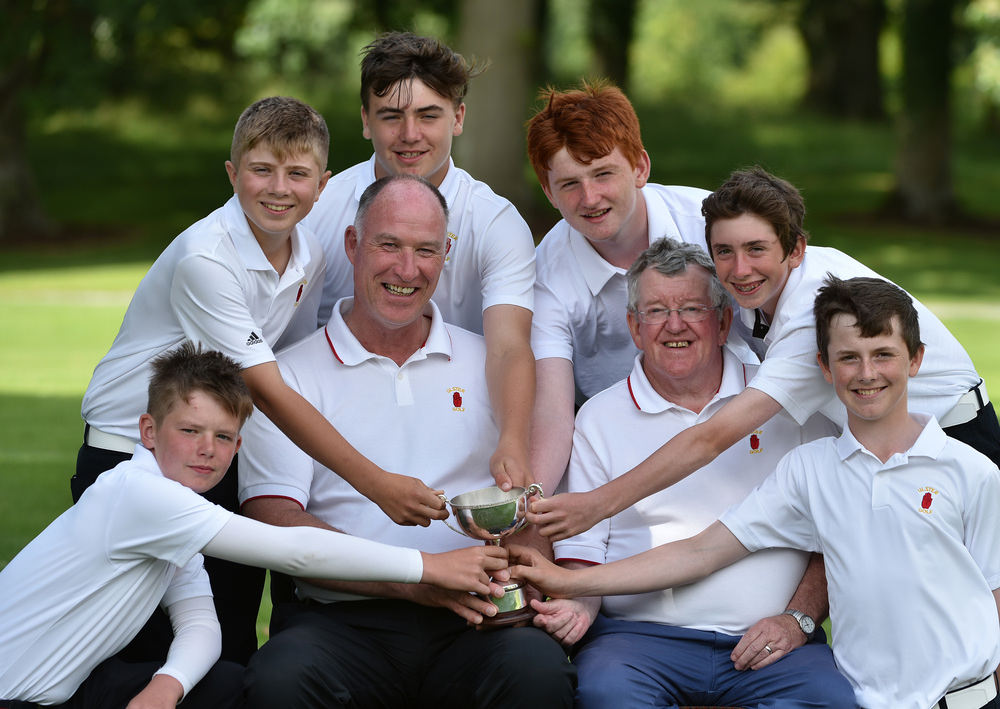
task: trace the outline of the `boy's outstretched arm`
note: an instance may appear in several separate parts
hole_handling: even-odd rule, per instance
[[[490,584],[491,573],[506,577],[507,553],[505,549],[491,545],[484,545],[435,554],[380,543],[313,526],[278,527],[235,514],[203,549],[203,554],[240,563],[273,569],[293,576],[354,581],[410,583],[430,583],[446,589],[486,594],[499,589]]]
[[[511,579],[527,581],[548,595],[557,598],[635,594],[679,586],[696,581],[746,556],[750,553],[721,522],[717,521],[693,537],[661,545],[642,553],[615,562],[574,570],[562,568],[545,559],[536,549],[511,545],[508,549],[512,562],[518,562],[510,567]]]
[[[470,623],[477,624],[497,610],[491,602],[468,591],[498,596],[502,595],[502,587],[495,582],[483,587],[483,579],[492,571],[496,581],[504,583],[508,577],[505,552],[491,545],[479,545],[457,552],[446,552],[440,557],[342,534],[301,508],[297,503],[286,498],[254,498],[245,502],[241,510],[253,520],[235,515],[203,550],[205,554],[245,564],[263,566],[308,579],[312,583],[329,589],[362,595],[404,599],[425,605],[448,608]],[[428,556],[433,558],[432,565],[472,564],[456,577],[452,576],[449,589],[426,580],[423,565]],[[429,571],[438,583],[447,572],[438,567]]]
[[[448,516],[443,500],[419,479],[385,471],[361,454],[305,399],[285,383],[276,362],[272,361],[244,369],[243,376],[251,392],[255,405],[293,442],[311,457],[342,477],[359,492],[374,502],[397,524],[428,526],[433,519],[443,519]]]
[[[531,311],[519,306],[498,304],[487,308],[483,314],[483,327],[487,347],[486,366],[486,378],[492,406],[500,429],[500,436],[496,450],[490,460],[490,469],[498,487],[507,491],[513,486],[527,487],[535,481],[529,467],[528,454],[531,414],[533,408],[535,389],[535,361],[530,347]]]
[[[781,410],[781,406],[768,395],[756,389],[746,388],[707,420],[683,431],[669,440],[649,457],[630,471],[589,492],[583,493],[568,493],[533,501],[527,516],[528,521],[538,526],[539,531],[555,541],[573,536],[587,530],[601,520],[613,516],[645,498],[677,482],[708,463]]]

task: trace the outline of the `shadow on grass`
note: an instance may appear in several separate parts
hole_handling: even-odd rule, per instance
[[[80,415],[80,398],[72,396],[32,396],[0,394],[0,468],[3,472],[4,494],[0,496],[0,566],[4,565],[25,545],[71,504],[69,480],[75,468],[76,455],[82,440],[83,425]]]

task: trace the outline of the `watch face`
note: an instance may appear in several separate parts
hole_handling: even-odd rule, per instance
[[[803,615],[800,621],[800,625],[802,629],[805,634],[810,635],[815,631],[815,623],[813,619],[807,615]]]

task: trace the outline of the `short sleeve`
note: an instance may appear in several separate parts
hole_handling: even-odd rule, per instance
[[[802,426],[813,414],[830,406],[835,398],[834,389],[826,381],[816,360],[815,328],[803,325],[790,330],[779,339],[770,344],[758,370],[748,386],[763,392],[775,400]]]
[[[513,305],[533,310],[534,306],[535,260],[534,244],[529,227],[512,205],[506,204],[488,225],[481,239],[482,249],[482,310],[495,305]]]
[[[750,552],[768,548],[783,547],[818,552],[822,552],[817,537],[815,527],[808,512],[806,497],[803,493],[801,471],[806,469],[803,461],[798,459],[801,447],[788,452],[779,462],[773,474],[769,476],[741,502],[736,504],[721,516],[720,520]]]
[[[210,349],[219,351],[233,358],[245,369],[275,359],[270,345],[262,339],[262,324],[256,323],[251,314],[244,287],[232,269],[218,261],[199,254],[186,257],[177,264],[170,290],[170,303],[187,338]]]
[[[570,325],[570,315],[565,305],[548,286],[537,281],[534,288],[534,314],[532,319],[531,346],[536,360],[555,357],[573,361],[573,340]]]

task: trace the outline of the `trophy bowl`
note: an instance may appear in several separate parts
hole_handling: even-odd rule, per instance
[[[515,487],[506,492],[495,486],[484,488],[459,495],[450,499],[441,494],[461,529],[457,529],[445,520],[445,524],[454,531],[471,538],[499,545],[500,539],[516,532],[526,524],[525,512],[528,498],[535,494],[542,495],[542,487],[535,482],[527,488]],[[482,625],[491,628],[500,627],[531,618],[535,614],[529,605],[522,583],[509,583],[504,586],[504,596],[500,598],[491,597],[487,599],[497,607],[498,613],[491,618],[485,618]]]

